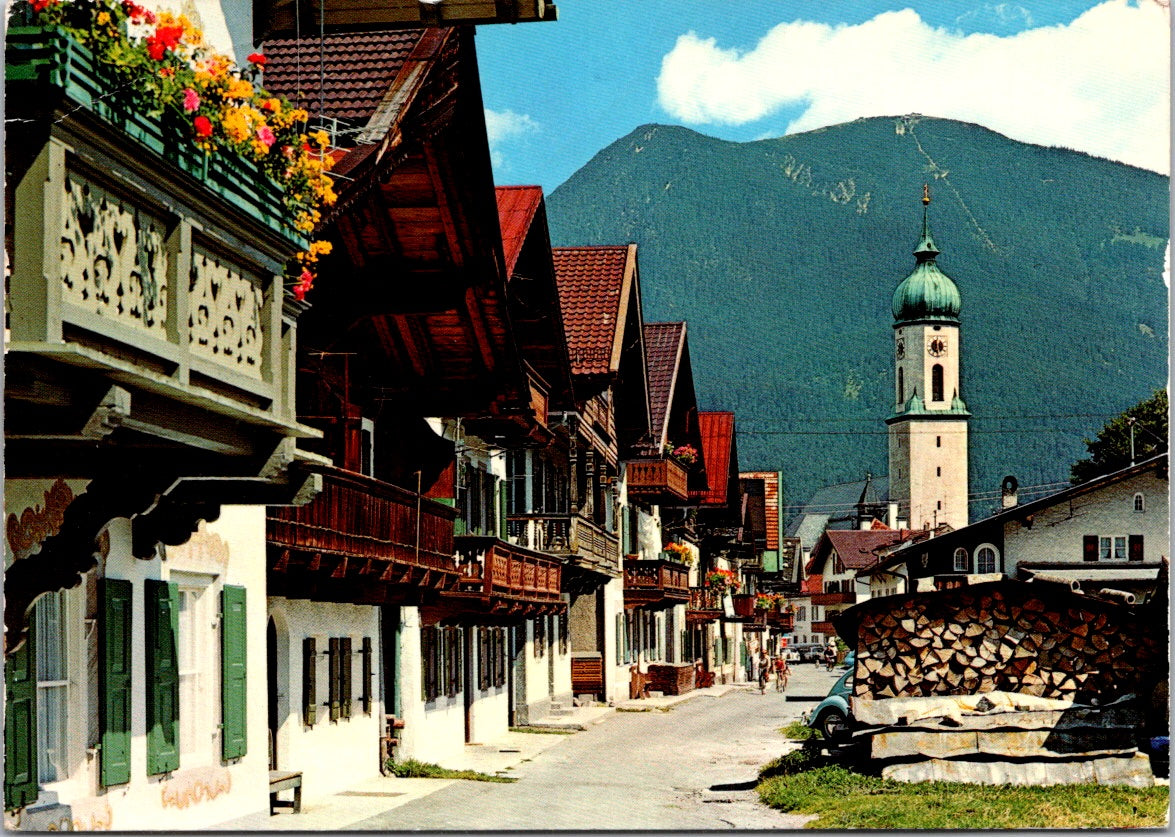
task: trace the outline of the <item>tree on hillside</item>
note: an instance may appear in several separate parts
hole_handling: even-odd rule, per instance
[[[1158,390],[1149,398],[1130,408],[1107,423],[1093,440],[1084,439],[1090,456],[1075,463],[1071,468],[1071,481],[1077,484],[1131,465],[1131,431],[1133,426],[1134,462],[1139,462],[1168,449],[1168,393],[1164,387]]]

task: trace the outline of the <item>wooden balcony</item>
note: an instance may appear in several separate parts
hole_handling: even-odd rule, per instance
[[[267,581],[270,595],[356,603],[401,604],[417,601],[422,590],[455,590],[462,576],[454,555],[453,523],[457,512],[451,507],[374,478],[328,466],[315,467],[323,477],[323,489],[316,499],[301,507],[270,507],[267,511]]]
[[[662,608],[690,601],[690,589],[688,583],[688,568],[683,564],[662,559],[648,560],[626,560],[624,566],[624,606],[629,609],[637,607]]]
[[[709,588],[703,587],[690,587],[689,592],[689,600],[686,613],[687,623],[696,624],[717,621],[723,614],[723,595]]]
[[[777,610],[766,611],[766,618],[768,623],[784,632],[790,632],[794,631],[795,621],[795,617],[793,613],[781,612]]]
[[[178,474],[223,475],[226,458],[268,458],[280,438],[313,437],[316,432],[296,422],[293,374],[298,315],[303,308],[283,287],[285,264],[307,242],[290,228],[281,190],[256,164],[229,152],[208,156],[166,121],[110,99],[117,82],[88,48],[56,28],[11,27],[6,41],[7,185],[12,203],[6,297],[10,320],[6,343],[6,475],[28,477],[61,474],[60,463],[68,461],[79,478],[103,467],[103,453],[116,447],[123,473],[172,467]]]
[[[442,604],[454,605],[463,612],[469,612],[472,604],[477,612],[500,616],[523,617],[562,612],[567,607],[561,596],[562,561],[550,555],[521,547],[493,537],[472,535],[455,537],[454,546],[460,560],[461,577],[458,591],[442,595]]]
[[[670,458],[632,460],[626,463],[626,483],[628,496],[651,503],[668,505],[686,503],[689,498],[687,471],[679,464]]]
[[[572,514],[518,515],[509,517],[507,528],[509,539],[523,548],[567,558],[568,562],[582,569],[611,577],[620,577],[620,555],[618,538],[586,519]]]
[[[816,621],[811,623],[811,629],[814,633],[818,633],[827,636],[836,636],[837,632],[831,621],[823,620],[825,621]]]
[[[856,595],[854,591],[828,591],[811,594],[811,603],[814,605],[826,606],[830,605],[853,604],[856,602]]]
[[[301,22],[304,31],[318,31],[318,26],[330,34],[375,29],[414,28],[424,26],[455,26],[465,24],[477,25],[557,20],[556,4],[539,0],[441,0],[437,2],[422,2],[418,0],[386,0],[378,4],[357,0],[327,0],[316,8],[302,7],[300,20],[296,0],[253,0],[254,41],[259,42],[273,38],[294,37]]]

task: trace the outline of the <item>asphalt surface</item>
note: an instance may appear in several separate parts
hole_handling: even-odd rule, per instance
[[[797,746],[786,741],[778,731],[813,706],[826,693],[838,675],[805,665],[796,667],[787,692],[738,689],[719,697],[701,696],[666,709],[611,712],[584,731],[562,737],[563,741],[514,766],[507,774],[519,780],[513,784],[453,782],[426,796],[346,826],[348,830],[532,830],[543,831],[784,829],[801,827],[810,817],[781,813],[760,804],[753,789],[759,766]]]

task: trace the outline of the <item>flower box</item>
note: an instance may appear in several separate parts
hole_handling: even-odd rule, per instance
[[[91,50],[57,27],[13,26],[6,35],[6,98],[8,113],[48,124],[54,117],[54,109],[63,95],[65,111],[83,110],[90,113],[160,160],[160,175],[171,173],[191,192],[192,183],[183,184],[182,180],[195,180],[203,189],[285,239],[293,250],[306,248],[308,241],[290,227],[282,188],[264,173],[256,163],[232,153],[205,154],[183,132],[179,124],[167,118],[151,116],[129,96],[118,97],[112,93],[122,86],[112,69],[97,62]],[[113,144],[125,146],[116,136]]]
[[[737,594],[732,596],[732,599],[735,615],[741,617],[750,617],[754,616],[754,612],[755,596],[748,594]]]

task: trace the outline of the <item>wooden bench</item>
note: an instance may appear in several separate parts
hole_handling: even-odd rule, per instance
[[[271,817],[275,812],[276,807],[290,807],[293,813],[301,813],[302,772],[276,771],[269,771],[270,809]],[[292,788],[294,792],[293,801],[282,801],[278,799],[278,792]]]

